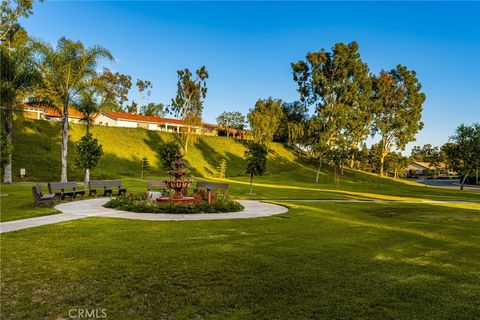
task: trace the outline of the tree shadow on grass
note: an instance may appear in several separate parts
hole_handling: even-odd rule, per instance
[[[226,176],[237,176],[244,172],[245,160],[237,155],[227,151],[224,155],[220,153],[209,145],[205,140],[200,138],[198,140],[196,145],[201,154],[202,157],[214,171],[212,169],[203,167],[205,171],[209,173],[213,176],[218,175],[217,169],[220,164],[222,160],[226,160],[227,164],[226,172]]]

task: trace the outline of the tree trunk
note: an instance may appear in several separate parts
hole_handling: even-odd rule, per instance
[[[353,151],[350,157],[349,167],[352,169],[354,168],[355,160],[355,152],[359,151],[358,150],[358,144],[356,143],[355,142],[352,149],[356,150],[355,151],[354,153]]]
[[[253,194],[253,173],[251,173],[250,176],[250,194]]]
[[[185,141],[184,148],[185,154],[186,154],[188,150],[188,146],[190,135],[189,133],[186,133],[185,137]]]
[[[89,185],[90,179],[90,169],[86,168],[88,169],[85,169],[85,175],[84,179],[85,189],[87,189]]]
[[[61,176],[60,181],[62,182],[66,182],[68,181],[67,176],[67,164],[68,142],[69,134],[68,109],[68,104],[64,106],[62,124],[63,125],[62,130],[62,134],[61,157]]]
[[[344,174],[344,167],[345,166],[341,165],[341,171],[340,175],[343,176]]]
[[[316,181],[314,182],[318,183],[319,181],[319,177],[322,166],[322,155],[320,155],[319,160],[319,165],[317,171],[316,177]]]
[[[468,171],[466,172],[464,177],[463,178],[461,182],[460,189],[460,190],[464,190],[464,186],[465,182],[470,170],[466,170]]]
[[[384,175],[384,161],[385,157],[382,153],[380,156],[380,162],[379,175],[382,176]]]
[[[4,178],[3,182],[7,184],[12,182],[12,156],[10,153],[9,157],[8,162],[4,169]],[[12,145],[13,127],[13,123],[12,119],[9,119],[5,121],[6,140],[8,145],[10,146]]]

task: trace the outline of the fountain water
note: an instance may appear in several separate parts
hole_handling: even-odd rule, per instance
[[[189,174],[190,172],[189,170],[183,169],[186,163],[182,160],[182,156],[177,154],[173,163],[174,170],[169,171],[167,172],[171,178],[164,181],[166,185],[169,189],[174,190],[174,194],[170,197],[163,197],[157,198],[156,202],[163,204],[182,204],[193,205],[195,202],[195,198],[186,196],[188,186],[192,184],[192,179],[184,179],[183,176]]]

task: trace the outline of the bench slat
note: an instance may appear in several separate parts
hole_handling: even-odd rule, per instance
[[[59,189],[76,188],[77,186],[77,182],[49,182],[49,188],[52,189]]]
[[[89,182],[90,187],[121,187],[121,180],[93,180]]]
[[[208,187],[222,189],[228,189],[229,185],[230,184],[223,183],[219,183],[201,182],[197,182],[196,184],[197,188],[206,188]]]
[[[147,181],[147,186],[156,187],[161,187],[166,186],[166,185],[164,181]]]

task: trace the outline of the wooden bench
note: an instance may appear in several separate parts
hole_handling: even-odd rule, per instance
[[[89,182],[89,196],[93,195],[94,196],[96,197],[98,193],[96,189],[100,189],[103,190],[103,196],[112,196],[113,194],[113,188],[117,188],[118,190],[118,195],[126,194],[127,190],[128,189],[122,188],[122,185],[121,180],[93,180]]]
[[[36,208],[43,204],[49,207],[52,207],[54,203],[55,194],[51,193],[44,195],[43,195],[41,191],[41,187],[38,183],[36,186],[32,187],[32,193],[34,202],[32,207]]]
[[[198,193],[198,189],[203,188],[207,189],[207,197],[206,199],[208,203],[212,203],[216,200],[217,196],[214,191],[216,189],[221,189],[223,192],[223,198],[224,200],[228,198],[228,189],[229,185],[225,183],[200,182],[196,182],[196,189],[197,187],[196,193]]]
[[[167,193],[167,186],[164,181],[147,181],[147,191],[154,191],[154,189],[162,189],[162,192]]]
[[[70,197],[71,199],[75,199],[77,195],[82,195],[82,199],[85,195],[85,189],[77,189],[77,182],[49,182],[48,185],[48,189],[50,194],[55,194],[55,198],[56,197],[61,201],[65,199],[66,197]]]
[[[160,197],[169,195],[171,193],[170,192],[167,186],[164,181],[147,181],[147,197],[152,200],[154,200]]]

